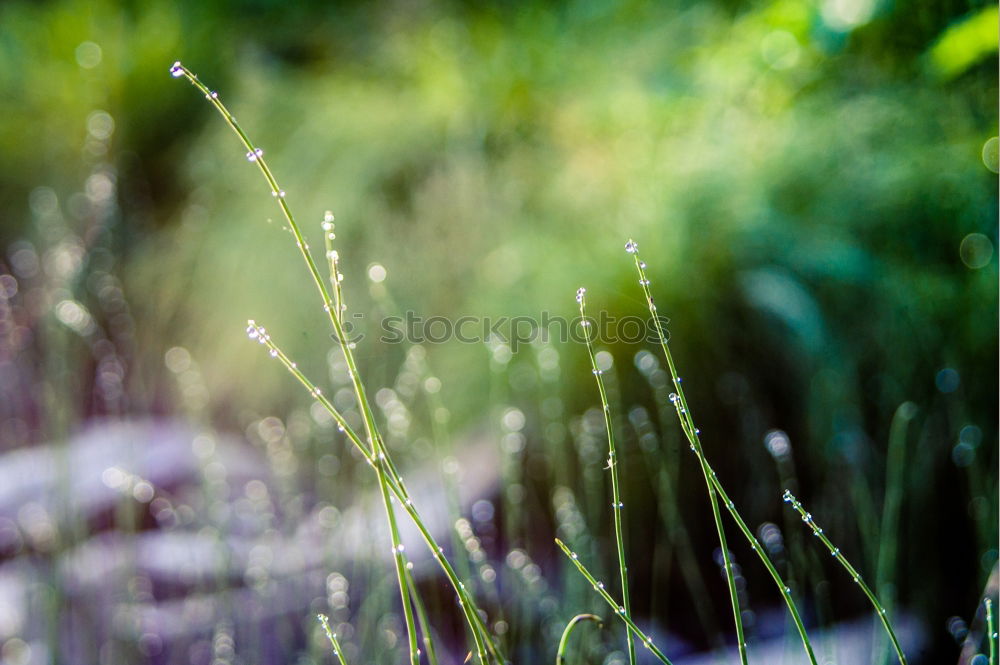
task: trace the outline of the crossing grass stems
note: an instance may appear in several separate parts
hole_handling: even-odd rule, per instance
[[[343,325],[344,304],[337,253],[333,246],[333,216],[328,212],[322,223],[330,287],[325,282],[287,202],[287,198],[265,160],[263,150],[255,145],[216,94],[192,72],[177,61],[169,70],[174,78],[185,78],[207,98],[244,145],[247,160],[258,167],[282,213],[321,300],[345,362],[364,425],[364,434],[356,432],[337,408],[272,339],[265,327],[249,320],[246,334],[266,348],[327,412],[376,473],[390,534],[393,559],[407,633],[410,664],[418,665],[423,654],[432,665],[436,665],[437,657],[426,611],[416,587],[398,530],[397,507],[411,520],[454,591],[475,648],[475,655],[482,665],[507,662],[475,602],[417,510],[380,434]],[[652,296],[645,262],[639,259],[637,243],[629,239],[625,249],[633,258],[639,281],[675,391],[669,395],[683,432],[698,460],[704,478],[723,558],[741,663],[747,665],[747,650],[731,557],[721,517],[720,505],[725,508],[779,589],[791,615],[811,665],[817,665],[813,649],[790,590],[725,491],[703,452],[701,441]],[[608,438],[616,545],[622,597],[620,604],[561,540],[555,542],[626,627],[630,664],[635,664],[635,639],[665,665],[672,662],[633,620],[629,598],[616,444],[605,387],[595,355],[589,329],[585,329],[587,349],[600,394]],[[784,496],[870,599],[895,649],[901,665],[907,662],[884,609],[854,568],[833,544],[790,492]],[[557,651],[557,663],[563,663],[570,633],[581,620],[601,621],[596,615],[585,614],[574,617],[565,629]],[[345,655],[325,615],[317,616],[339,660],[346,665]],[[576,293],[582,320],[586,326],[585,288]],[[990,639],[990,663],[995,663],[995,646]],[[992,606],[987,607],[992,625]]]
[[[336,255],[329,245],[327,251],[333,295],[327,287],[301,230],[288,204],[285,191],[281,188],[265,160],[263,150],[255,145],[214,91],[201,82],[196,75],[178,61],[169,70],[175,78],[185,78],[206,97],[238,137],[246,151],[246,159],[257,166],[276,200],[317,290],[343,356],[364,423],[364,438],[351,428],[344,417],[322,393],[320,389],[301,372],[295,364],[272,340],[266,329],[252,320],[248,322],[247,335],[268,348],[269,355],[282,363],[285,367],[331,415],[340,429],[361,453],[376,473],[390,531],[393,557],[408,636],[410,664],[417,665],[421,656],[411,600],[417,593],[406,572],[408,563],[399,535],[393,498],[413,522],[432,555],[444,572],[457,597],[473,640],[477,657],[481,664],[506,662],[499,647],[487,628],[478,608],[416,509],[378,430],[343,324],[344,307],[340,289],[341,275],[337,272]],[[332,241],[332,230],[324,226],[325,241]],[[424,633],[425,644],[431,640],[430,633]],[[324,225],[331,223],[329,219],[324,219]]]

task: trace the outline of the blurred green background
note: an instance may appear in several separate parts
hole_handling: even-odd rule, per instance
[[[0,441],[5,452],[64,442],[94,422],[154,417],[242,435],[275,417],[289,438],[295,465],[260,443],[284,491],[285,530],[322,501],[345,505],[369,482],[336,443],[339,471],[314,471],[332,436],[309,413],[308,398],[244,336],[245,320],[254,317],[312,376],[341,385],[321,311],[277,208],[227,126],[191,87],[166,72],[178,58],[220,95],[264,152],[316,248],[324,210],[334,211],[348,305],[367,317],[358,353],[371,394],[389,387],[415,412],[397,431],[404,465],[418,465],[472,439],[485,439],[504,460],[491,558],[521,547],[540,565],[558,602],[544,612],[552,624],[593,606],[589,596],[555,593],[564,574],[550,537],[566,525],[552,501],[568,488],[582,505],[601,483],[600,434],[588,412],[598,401],[585,351],[577,344],[532,345],[515,353],[488,344],[428,344],[418,356],[441,380],[430,411],[399,385],[413,360],[406,346],[376,343],[378,317],[408,310],[425,317],[575,315],[575,288],[586,285],[592,310],[642,315],[644,305],[623,242],[637,239],[711,458],[750,522],[790,527],[779,497],[788,479],[835,540],[872,577],[883,542],[895,543],[891,573],[879,581],[920,637],[913,663],[952,662],[982,626],[977,606],[997,561],[997,5],[964,1],[810,0],[667,2],[211,2],[7,2],[0,6],[0,354]],[[724,588],[712,561],[713,535],[691,456],[677,452],[676,423],[659,413],[656,373],[636,355],[645,345],[611,345],[630,517],[638,613],[671,627],[671,610],[689,603],[677,572],[661,572],[673,543],[644,449],[668,459],[717,621],[728,636]],[[824,558],[798,577],[815,626],[864,615],[865,601]],[[779,600],[746,549],[733,544],[759,615]],[[509,634],[518,663],[549,659],[546,623]],[[288,635],[236,662],[321,662]],[[57,556],[104,527],[69,521],[69,533],[42,555],[26,546],[5,550],[6,561]],[[595,557],[611,570],[607,514],[582,510]],[[887,465],[890,423],[906,401],[905,464]],[[887,477],[897,477],[903,499],[894,534],[881,532]],[[694,649],[717,642],[686,615],[672,627]],[[94,662],[91,654],[49,637],[51,662]],[[787,432],[793,454],[770,454],[764,436],[775,428]],[[31,641],[7,631],[6,661],[17,663]],[[138,644],[135,662],[188,662]],[[659,433],[641,445],[646,412]],[[384,283],[367,277],[374,262],[387,270]],[[357,649],[379,662],[359,631]],[[59,602],[42,615],[59,626]],[[509,583],[503,598],[531,594]],[[305,421],[301,446],[290,432]]]

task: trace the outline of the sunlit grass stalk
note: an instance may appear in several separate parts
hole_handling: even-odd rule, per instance
[[[783,495],[783,500],[791,505],[798,512],[802,519],[810,528],[815,536],[819,538],[830,552],[851,576],[854,582],[858,584],[873,606],[875,611],[891,641],[901,665],[906,665],[907,662],[895,633],[888,619],[886,610],[855,568],[833,544],[814,520],[812,516],[795,497],[790,491],[786,490]]]
[[[583,621],[592,621],[601,626],[603,625],[602,620],[599,616],[592,614],[579,614],[571,619],[568,623],[563,632],[558,646],[556,658],[556,665],[567,665],[565,654],[568,647],[569,638],[575,627]]]
[[[707,486],[725,565],[739,644],[741,662],[746,663],[746,647],[743,637],[743,629],[732,569],[718,506],[720,500],[732,517],[740,530],[762,562],[777,586],[791,615],[810,663],[817,664],[813,648],[789,587],[779,573],[725,491],[704,454],[700,439],[700,430],[695,426],[677,370],[650,289],[650,282],[646,274],[646,264],[639,257],[637,244],[631,238],[626,245],[626,251],[632,255],[641,286],[676,393],[670,397],[677,412],[683,432],[700,463]]]
[[[986,597],[985,602],[987,625],[987,635],[989,654],[988,665],[997,665],[997,643],[998,637],[992,599]]]
[[[440,396],[440,382],[434,374],[425,355],[418,362],[416,371],[422,386],[435,443],[450,456],[454,456],[456,451],[445,419],[439,417],[442,411],[447,411]],[[456,570],[465,581],[466,588],[474,593],[478,580],[472,570],[469,554],[455,528],[451,528],[450,531]],[[460,498],[454,474],[446,471],[444,476],[443,485],[452,525],[461,515]],[[396,314],[401,310],[384,283],[373,283],[370,291],[373,299],[388,315]],[[496,609],[495,620],[500,622],[505,619],[500,600],[500,592],[495,579],[492,583],[484,583],[481,589],[494,603]],[[438,381],[438,390],[427,389],[427,381],[432,379]],[[331,260],[335,266],[340,259],[334,251]],[[332,214],[327,212],[327,218],[332,224]],[[418,344],[409,348],[418,348]]]
[[[487,647],[498,661],[502,662],[499,652],[482,622],[475,605],[443,555],[413,507],[397,470],[388,455],[377,429],[355,361],[342,326],[342,306],[338,289],[336,299],[331,297],[302,233],[287,203],[285,195],[263,157],[263,151],[256,147],[219,98],[218,94],[207,87],[187,68],[177,61],[170,69],[171,75],[177,78],[184,77],[202,92],[236,134],[247,151],[247,160],[256,164],[276,199],[314,283],[322,298],[324,306],[344,356],[364,422],[370,454],[355,433],[353,442],[364,452],[370,463],[379,475],[386,478],[383,495],[394,494],[421,532],[429,546],[433,546],[432,553],[444,569],[458,597],[476,644],[479,660],[485,664]],[[269,344],[275,357],[282,357],[285,364],[295,373],[294,364],[275,347]],[[405,579],[401,579],[404,608],[410,603],[405,588]],[[320,394],[318,388],[312,386],[310,390],[314,397]],[[398,561],[402,552],[397,548],[397,554],[393,559]],[[265,331],[259,338],[270,340]],[[341,416],[338,421],[342,426],[346,425]],[[329,410],[333,406],[327,401],[325,405]],[[300,381],[306,377],[299,372]],[[387,506],[387,512],[392,513],[391,506]]]
[[[986,598],[986,640],[990,646],[990,665],[997,665],[997,621],[995,616],[993,616],[993,600],[990,598]]]
[[[580,573],[590,582],[594,590],[606,601],[613,611],[626,625],[628,630],[638,637],[640,642],[658,659],[666,665],[673,665],[670,661],[645,633],[635,624],[631,617],[625,610],[607,591],[603,582],[598,581],[580,561],[576,553],[571,551],[560,539],[556,538],[555,541],[558,546],[577,568]]]
[[[439,663],[433,641],[431,631],[431,626],[427,612],[423,601],[420,595],[416,591],[416,587],[415,580],[412,573],[412,564],[408,564],[405,571],[407,578],[408,586],[411,592],[411,597],[416,613],[417,618],[423,638],[422,642],[426,651],[428,665],[438,665]]]
[[[436,378],[426,358],[420,361],[420,382],[424,389],[425,403],[434,441],[439,451],[443,451],[446,455],[454,457],[456,453],[454,443],[446,423],[439,415],[445,409],[443,401],[440,396],[440,386],[438,391],[427,390],[427,381]],[[471,588],[474,579],[468,554],[463,542],[453,527],[449,529],[454,564],[459,575]],[[384,282],[374,282],[370,285],[369,292],[373,300],[386,316],[395,316],[400,314],[401,310]],[[457,481],[454,474],[445,470],[443,484],[449,515],[449,524],[453,524],[462,515]],[[331,260],[338,260],[335,253]],[[504,618],[500,613],[498,619]]]
[[[389,527],[393,559],[406,627],[411,665],[419,665],[420,652],[412,602],[419,601],[419,595],[412,585],[412,578],[408,573],[408,565],[386,479],[388,460],[382,440],[374,423],[370,409],[366,409],[365,427],[371,449],[380,462],[374,466]],[[346,308],[343,299],[342,285],[343,277],[339,270],[339,257],[332,244],[335,237],[332,213],[327,211],[322,226],[330,283],[334,300],[326,305],[327,310],[333,309],[333,322],[337,332],[336,341],[349,365],[353,357],[349,340],[340,336],[343,331],[343,313]],[[355,396],[360,403],[365,397],[359,380],[354,380]],[[424,630],[425,641],[430,639],[430,634]]]
[[[408,562],[405,556],[404,547],[401,541],[384,468],[385,464],[380,462],[376,466],[380,490],[390,530],[393,559],[404,615],[404,621],[407,631],[409,652],[411,665],[419,665],[420,657],[420,649],[418,645],[418,638],[411,598],[417,595],[416,589],[411,587],[406,568]],[[425,632],[425,638],[429,639],[430,634]]]
[[[331,297],[329,290],[325,286],[300,229],[292,214],[285,198],[285,192],[281,189],[263,157],[263,151],[255,147],[220,100],[218,94],[210,90],[182,66],[176,64],[170,72],[175,75],[179,71],[201,90],[236,132],[248,150],[247,159],[258,166],[271,188],[272,194],[277,200],[322,299],[324,308],[335,331],[335,338],[346,360],[358,404],[363,416],[369,448],[376,462],[373,466],[376,472],[390,533],[393,559],[408,639],[410,665],[419,665],[420,652],[417,641],[417,634],[405,571],[406,560],[386,478],[388,462],[355,362],[343,330],[342,319],[343,308],[339,273],[336,262],[336,255],[330,244],[333,237],[332,228],[324,228],[324,240],[327,247],[331,280],[335,297]],[[324,225],[331,224],[326,219]]]
[[[612,495],[612,510],[614,519],[615,537],[624,611],[631,617],[631,607],[628,586],[628,569],[625,555],[623,529],[623,517],[624,507],[620,494],[620,480],[618,470],[618,460],[610,407],[601,370],[598,366],[595,355],[591,331],[591,323],[586,316],[586,289],[581,287],[576,294],[581,319],[580,324],[583,329],[588,353],[600,396],[607,433],[608,447],[607,467],[611,473]],[[635,646],[632,634],[626,630],[628,652],[630,665],[635,665]]]
[[[486,664],[485,652],[487,648],[499,664],[504,662],[497,650],[489,647],[484,636],[488,637],[488,633],[479,616],[476,608],[468,598],[465,587],[426,525],[402,486],[398,477],[388,475],[388,488],[410,518],[436,561],[442,569],[459,599],[459,604],[472,631],[480,660]],[[364,444],[360,435],[353,430],[344,416],[321,391],[273,341],[265,329],[250,320],[249,325],[250,335],[268,348],[270,356],[278,360],[333,418],[338,427],[373,468],[377,467],[379,460]]]
[[[681,380],[677,373],[649,288],[649,281],[645,275],[645,263],[639,260],[636,243],[630,239],[626,245],[627,252],[632,254],[640,277],[639,281],[645,296],[676,392],[671,398],[677,408],[683,429],[700,462],[709,497],[720,545],[734,619],[740,659],[743,665],[747,664],[746,644],[733,567],[721,518],[716,486],[713,482],[714,475],[702,453],[697,429],[693,427],[681,386]]]
[[[317,618],[320,622],[324,630],[327,637],[330,642],[337,657],[342,665],[348,665],[348,662],[343,652],[343,650],[335,634],[332,630],[327,616],[323,614],[318,614]]]

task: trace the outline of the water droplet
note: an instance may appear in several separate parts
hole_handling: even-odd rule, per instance
[[[630,240],[625,244],[625,251],[630,254],[635,254],[639,250],[637,245],[634,241]]]
[[[277,349],[271,348],[273,349],[270,349],[269,353],[271,357],[275,358],[279,355]]]
[[[170,68],[170,74],[176,78],[180,77],[184,75],[183,67],[180,61],[176,61]]]
[[[246,153],[246,157],[249,162],[256,162],[259,158],[263,156],[263,151],[260,147],[252,151]]]
[[[584,287],[580,287],[576,293],[576,301],[582,304],[586,290]]]

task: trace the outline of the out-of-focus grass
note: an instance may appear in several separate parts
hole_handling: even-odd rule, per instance
[[[364,276],[370,262],[382,263],[398,307],[425,316],[574,314],[570,295],[585,275],[593,299],[617,314],[642,314],[629,264],[620,260],[623,238],[636,236],[655,267],[654,278],[688,381],[712,445],[736,451],[717,466],[753,519],[780,522],[776,474],[761,437],[776,426],[789,432],[805,500],[865,557],[877,527],[891,414],[907,399],[919,407],[906,453],[897,584],[910,577],[925,583],[895,590],[898,603],[936,621],[961,612],[996,558],[996,186],[995,41],[962,39],[992,11],[978,3],[889,8],[880,4],[781,0],[737,8],[727,3],[606,5],[598,2],[402,6],[254,3],[248,12],[232,3],[9,2],[0,7],[0,231],[9,267],[16,239],[34,242],[42,257],[60,242],[89,260],[64,284],[56,268],[44,267],[45,289],[23,291],[79,301],[102,320],[103,274],[119,276],[131,313],[123,401],[114,408],[92,407],[84,375],[93,369],[86,348],[63,326],[30,349],[48,358],[37,365],[60,425],[6,439],[19,444],[70,430],[87,413],[181,412],[162,369],[163,352],[182,345],[196,363],[205,388],[190,389],[186,412],[224,427],[245,427],[269,414],[302,414],[303,401],[241,335],[248,316],[264,320],[315,377],[328,373],[324,313],[300,293],[294,246],[227,130],[164,71],[178,56],[213,81],[266,151],[317,246],[323,210],[334,209],[351,310],[376,314]],[[541,373],[536,349],[508,359],[480,345],[427,345],[457,437],[477,428],[525,438],[508,456],[508,478],[527,487],[525,511],[572,505],[600,497],[601,479],[586,468],[599,420],[575,418],[594,404],[585,357],[576,346],[553,345]],[[398,380],[405,349],[372,342],[379,326],[371,321],[357,354],[374,391]],[[629,366],[638,347],[611,347],[620,375],[620,413],[653,405],[648,386]],[[335,487],[317,471],[320,496],[346,501],[355,478],[346,469]],[[508,545],[526,545],[534,535],[510,514]],[[513,407],[528,418],[522,433],[496,424]],[[420,453],[427,451],[430,425],[414,417]],[[574,487],[565,459],[596,479]],[[114,183],[110,209],[98,201],[103,177]],[[707,552],[706,530],[692,532],[696,554]],[[25,304],[44,314],[54,304],[33,296]],[[625,455],[626,472],[642,479],[642,464]],[[318,443],[297,464],[329,455]],[[815,597],[831,592],[810,572]],[[837,598],[840,615],[862,607]]]

